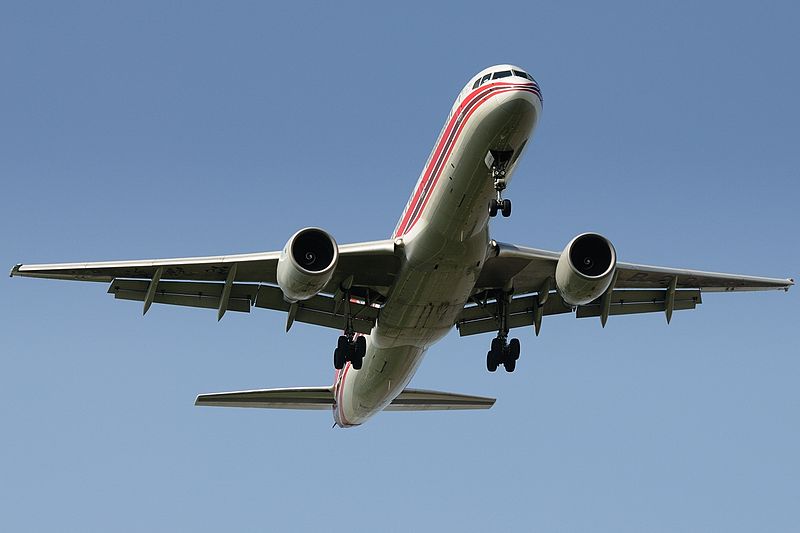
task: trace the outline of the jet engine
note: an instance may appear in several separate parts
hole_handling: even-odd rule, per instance
[[[283,292],[285,300],[292,303],[311,298],[320,292],[331,279],[338,262],[338,245],[332,236],[320,228],[304,228],[295,233],[288,241],[282,251],[277,266],[277,283]]]
[[[585,233],[575,237],[567,244],[558,261],[556,268],[556,285],[560,294],[566,303],[573,305],[584,305],[600,297],[608,288],[611,283],[616,267],[616,252],[610,241],[598,233]]]

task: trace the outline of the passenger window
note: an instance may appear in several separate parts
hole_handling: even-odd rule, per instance
[[[509,77],[512,75],[511,71],[499,71],[495,73],[494,74],[492,78],[493,80],[502,78]]]

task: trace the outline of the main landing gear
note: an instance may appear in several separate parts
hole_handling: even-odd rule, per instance
[[[496,299],[498,308],[498,313],[499,325],[497,338],[492,339],[491,348],[487,353],[487,368],[489,372],[495,372],[501,363],[507,372],[513,372],[516,367],[516,363],[520,355],[520,343],[518,339],[514,338],[508,340],[509,326],[509,307],[511,302],[513,290],[504,290],[499,292]]]
[[[511,200],[502,198],[502,193],[506,187],[506,166],[511,152],[503,152],[504,157],[497,157],[491,167],[491,176],[494,182],[494,186],[496,197],[489,202],[489,217],[495,217],[500,210],[503,217],[510,217],[512,207]],[[497,155],[501,154],[499,151]]]
[[[341,370],[347,361],[350,361],[354,369],[358,370],[362,368],[363,359],[366,353],[366,338],[362,336],[354,337],[346,335],[342,335],[338,339],[337,347],[334,352],[334,366],[337,370]]]
[[[344,367],[345,363],[349,361],[355,370],[361,370],[364,357],[366,353],[366,338],[360,335],[356,336],[355,330],[353,324],[353,318],[350,309],[350,286],[348,282],[346,287],[343,287],[342,294],[342,301],[345,307],[345,327],[344,334],[338,338],[337,346],[334,352],[334,365],[335,369],[340,370]]]
[[[514,338],[507,342],[506,336],[499,335],[491,341],[491,348],[487,353],[487,367],[488,371],[492,372],[496,371],[499,365],[502,364],[507,372],[513,372],[516,367],[516,362],[519,358],[520,354],[520,343],[518,339]]]

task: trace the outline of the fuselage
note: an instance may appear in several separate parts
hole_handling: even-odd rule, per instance
[[[506,183],[510,179],[517,162],[534,130],[542,109],[541,93],[535,81],[520,68],[510,65],[496,65],[472,77],[459,94],[421,174],[413,193],[392,235],[403,251],[401,270],[380,312],[375,328],[367,337],[367,350],[361,370],[355,370],[350,363],[336,372],[334,387],[335,397],[334,418],[339,427],[357,426],[386,407],[411,380],[428,347],[445,336],[454,325],[472,292],[489,248],[488,205],[496,193],[490,167],[500,153],[505,160]]]

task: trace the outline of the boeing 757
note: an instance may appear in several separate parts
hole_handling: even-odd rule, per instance
[[[24,265],[14,266],[12,276],[107,282],[116,299],[142,301],[144,314],[155,303],[216,309],[218,320],[228,311],[248,312],[255,307],[285,312],[287,332],[298,321],[342,331],[333,351],[334,382],[331,386],[254,390],[198,395],[196,405],[332,410],[337,426],[358,426],[382,410],[485,409],[495,404],[493,398],[406,388],[428,349],[455,327],[461,336],[495,332],[486,356],[487,371],[514,371],[521,353],[519,340],[508,335],[515,328],[532,327],[538,336],[544,316],[569,313],[579,318],[598,317],[604,327],[609,316],[637,313],[664,313],[668,324],[675,310],[695,309],[703,293],[789,289],[794,280],[725,274],[618,262],[616,249],[605,236],[590,231],[576,236],[560,251],[547,251],[492,240],[488,222],[498,214],[509,217],[513,206],[504,193],[542,113],[542,94],[534,77],[515,65],[493,65],[472,77],[459,93],[391,238],[379,241],[341,245],[323,228],[303,228],[290,237],[281,251],[220,256],[150,260]]]

